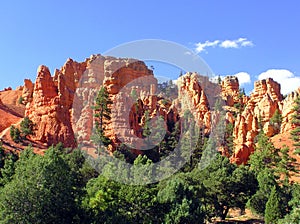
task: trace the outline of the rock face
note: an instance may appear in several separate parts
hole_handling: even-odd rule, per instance
[[[293,128],[292,123],[292,116],[294,112],[293,108],[294,106],[294,102],[300,95],[300,88],[298,88],[298,89],[288,95],[282,102],[281,106],[282,114],[282,118],[281,133],[286,133],[290,132]]]
[[[25,104],[25,105],[30,102],[32,101],[33,92],[34,88],[34,85],[31,80],[27,79],[24,80],[24,85],[22,91],[23,104]]]
[[[162,117],[164,122],[160,124],[166,133],[171,133],[170,124],[176,123],[184,114],[185,109],[189,109],[194,117],[197,124],[202,127],[206,135],[210,134],[214,128],[214,124],[218,119],[218,107],[225,109],[225,124],[233,124],[234,150],[233,155],[229,155],[224,146],[223,154],[231,157],[231,161],[239,164],[246,163],[250,155],[255,149],[255,138],[262,129],[270,138],[279,132],[283,133],[288,132],[293,128],[291,121],[293,112],[294,101],[300,94],[300,88],[289,95],[284,100],[280,92],[280,85],[271,78],[255,82],[254,89],[250,97],[241,94],[238,78],[232,76],[226,77],[220,85],[211,83],[207,77],[200,76],[195,73],[188,73],[180,77],[177,82],[178,92],[178,97],[171,100],[163,98],[167,95],[157,94],[158,84],[152,70],[148,69],[144,62],[132,59],[93,55],[80,64],[69,58],[64,65],[51,76],[49,69],[45,66],[39,66],[37,73],[37,78],[34,84],[29,80],[24,80],[24,86],[16,90],[8,90],[0,92],[0,112],[5,116],[16,108],[25,106],[17,104],[19,97],[23,97],[23,104],[27,104],[25,113],[36,125],[35,136],[31,137],[33,141],[37,141],[48,146],[62,142],[65,147],[74,147],[79,143],[90,145],[95,125],[94,112],[93,108],[96,96],[101,86],[105,87],[113,104],[110,105],[111,113],[111,119],[105,120],[105,134],[112,142],[108,149],[114,151],[120,144],[124,142],[134,149],[146,147],[143,132],[147,119],[156,120]],[[277,109],[282,116],[282,123],[279,131],[270,121]],[[17,122],[24,114],[21,110],[12,120]],[[1,124],[0,131],[13,123],[9,122]],[[221,97],[223,102],[217,101]],[[11,105],[10,109],[6,105]]]
[[[77,63],[70,59],[69,59],[61,70],[57,70],[54,77],[51,76],[49,69],[45,66],[40,66],[37,71],[38,75],[33,89],[32,96],[28,94],[26,98],[32,101],[27,104],[25,115],[28,116],[36,125],[36,135],[32,137],[34,141],[39,141],[48,145],[56,144],[62,142],[65,147],[74,147],[76,144],[70,120],[70,112],[75,91],[78,79],[82,74],[85,69],[85,63]],[[27,93],[30,93],[30,88],[26,88],[28,89]]]
[[[144,62],[131,59],[123,59],[94,55],[81,64],[69,59],[60,70],[56,70],[53,78],[47,66],[39,66],[38,75],[34,85],[26,80],[23,89],[23,96],[27,103],[26,114],[37,126],[36,135],[31,139],[51,145],[62,141],[65,147],[75,147],[77,142],[89,144],[95,126],[92,107],[96,96],[101,86],[105,86],[109,94],[109,98],[113,103],[111,107],[112,111],[110,120],[105,121],[105,134],[112,142],[110,149],[113,151],[120,143],[125,142],[133,148],[143,148],[143,128],[147,119],[163,117],[163,124],[166,134],[171,132],[167,124],[176,123],[179,119],[179,113],[176,101],[172,102],[157,94],[157,81],[154,77],[152,70],[148,69]],[[210,105],[214,105],[217,85],[210,85],[207,78],[199,81],[196,73],[189,73],[179,79],[178,90],[181,108],[189,108],[198,122],[205,126],[205,131],[209,133],[211,126],[211,118]],[[135,102],[132,92],[139,100]],[[204,92],[210,92],[209,97]]]
[[[105,86],[109,94],[109,99],[113,102],[111,115],[111,119],[105,122],[105,135],[112,140],[112,144],[110,148],[113,151],[120,142],[134,143],[136,138],[141,138],[142,132],[141,131],[145,121],[145,111],[149,112],[149,118],[160,116],[164,118],[165,122],[178,119],[178,115],[170,102],[166,103],[163,98],[155,95],[157,85],[157,81],[154,77],[152,71],[148,69],[144,62],[131,59],[122,59],[97,55],[93,55],[81,64],[69,59],[60,70],[56,70],[54,76],[52,77],[49,70],[45,65],[38,68],[38,75],[32,91],[31,90],[32,85],[29,81],[25,81],[25,85],[23,89],[23,96],[27,103],[26,110],[26,115],[37,125],[36,135],[32,137],[32,140],[41,142],[50,145],[62,142],[65,147],[72,147],[76,146],[77,142],[89,143],[95,126],[92,106],[94,106],[96,96],[101,86]],[[136,95],[140,100],[136,102],[132,100],[131,93],[134,89]]]
[[[234,137],[235,151],[231,160],[239,164],[247,162],[250,154],[254,150],[255,138],[259,132],[262,127],[267,136],[271,137],[274,133],[274,129],[270,123],[270,120],[274,114],[276,110],[280,111],[280,107],[282,98],[280,91],[280,84],[279,84],[270,78],[268,79],[255,82],[254,90],[250,97],[249,101],[245,104],[245,108],[242,113],[237,115],[237,118],[235,123],[233,135]]]
[[[9,108],[6,107],[0,99],[0,139],[1,137],[1,132],[10,127],[11,125],[16,123],[20,121],[21,117],[16,115],[11,112]]]
[[[178,88],[178,99],[181,105],[183,111],[186,109],[190,110],[192,114],[199,126],[203,126],[207,134],[210,130],[211,126],[211,121],[210,104],[207,96],[201,84],[204,86],[205,84],[204,80],[200,80],[198,74],[194,73],[187,73],[187,74],[179,78],[177,82]]]
[[[221,84],[222,92],[222,98],[226,101],[226,105],[232,107],[233,107],[235,103],[240,102],[239,95],[240,88],[239,87],[239,83],[237,77],[233,76],[228,76],[226,77],[225,77]]]
[[[97,55],[87,62],[87,68],[81,79],[80,83],[76,90],[75,98],[73,104],[73,117],[72,124],[78,141],[85,145],[92,145],[90,140],[93,133],[93,128],[95,125],[93,117],[93,111],[91,107],[94,103],[96,95],[99,90],[100,86],[104,86],[108,90],[109,98],[113,103],[111,106],[111,119],[105,121],[105,135],[111,140],[111,144],[109,150],[114,151],[117,146],[123,143],[132,148],[137,149],[145,147],[145,142],[142,138],[146,117],[146,111],[148,114],[148,119],[162,117],[164,121],[164,127],[166,132],[171,131],[165,126],[169,122],[176,122],[178,119],[178,114],[176,110],[170,102],[166,102],[163,97],[155,95],[157,87],[157,81],[154,77],[152,70],[148,69],[144,62],[139,61],[132,59],[122,59],[110,57],[104,57]]]

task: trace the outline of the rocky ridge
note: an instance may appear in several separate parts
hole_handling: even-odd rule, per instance
[[[31,136],[31,140],[48,146],[62,141],[65,147],[75,147],[78,141],[85,144],[90,144],[94,123],[92,106],[96,95],[101,85],[105,86],[113,103],[112,109],[111,120],[106,122],[105,135],[113,141],[109,148],[112,152],[122,141],[132,144],[137,148],[141,147],[142,142],[135,140],[142,137],[142,130],[145,123],[145,112],[148,111],[150,119],[160,116],[168,123],[177,122],[182,114],[182,108],[189,108],[199,124],[205,126],[205,133],[209,134],[212,124],[212,118],[216,101],[216,96],[221,96],[224,101],[222,105],[226,113],[226,122],[233,124],[234,150],[230,160],[239,164],[247,162],[250,154],[254,151],[255,139],[261,128],[270,138],[280,132],[287,133],[293,128],[291,122],[293,102],[300,93],[300,88],[283,99],[280,89],[280,85],[271,78],[255,82],[254,89],[250,96],[242,95],[237,77],[227,76],[220,85],[210,83],[207,77],[202,77],[194,73],[188,73],[178,79],[178,99],[171,101],[165,100],[163,96],[156,94],[158,84],[152,70],[148,69],[144,62],[132,59],[123,59],[98,55],[93,55],[81,63],[68,59],[61,69],[55,71],[53,77],[46,66],[39,66],[37,73],[37,78],[34,84],[29,80],[24,80],[24,85],[16,90],[8,89],[0,94],[1,98],[0,105],[2,110],[7,104],[10,94],[14,91],[14,100],[8,104],[22,108],[24,106],[16,104],[17,98],[22,97],[23,102],[26,106],[23,116],[28,116],[36,125],[36,134]],[[275,130],[274,125],[269,121],[277,110],[282,116],[282,123],[279,130]],[[137,101],[127,94],[135,90]],[[13,120],[5,124],[5,129],[18,120]],[[165,127],[167,132],[172,131]]]

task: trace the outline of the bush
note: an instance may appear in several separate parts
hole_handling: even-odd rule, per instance
[[[25,139],[28,135],[32,135],[33,134],[34,124],[28,117],[25,117],[22,121],[20,125],[21,131],[21,132]]]
[[[15,143],[19,143],[22,139],[21,136],[21,134],[20,130],[12,125],[10,128],[10,136]]]
[[[274,128],[277,134],[278,133],[280,132],[280,129],[282,121],[282,116],[279,111],[278,109],[277,109],[270,120],[270,123]]]
[[[23,104],[24,99],[21,95],[20,98],[18,100],[18,104]]]

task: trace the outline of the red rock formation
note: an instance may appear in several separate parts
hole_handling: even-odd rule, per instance
[[[294,102],[300,95],[300,88],[298,88],[298,89],[291,93],[283,100],[281,105],[282,117],[281,133],[288,133],[293,129],[292,120],[292,116],[294,112],[293,108],[294,106]]]
[[[22,89],[22,92],[23,104],[27,105],[26,104],[32,101],[32,97],[34,88],[34,85],[31,80],[27,79],[24,80],[24,85]]]
[[[12,125],[20,121],[21,119],[22,118],[18,116],[11,113],[11,112],[2,102],[0,98],[0,139],[1,137],[1,132],[6,129],[10,127]]]
[[[105,86],[109,94],[109,98],[114,103],[111,107],[112,111],[110,120],[105,121],[105,135],[112,140],[112,147],[108,147],[113,151],[121,142],[135,148],[139,148],[143,146],[142,134],[142,130],[145,120],[145,111],[149,111],[149,119],[159,116],[162,116],[166,122],[178,119],[176,110],[171,105],[171,103],[163,104],[163,98],[156,95],[157,81],[154,77],[152,71],[148,69],[144,62],[131,59],[121,59],[110,57],[96,56],[87,62],[87,68],[81,79],[80,83],[76,90],[76,96],[73,103],[73,128],[79,142],[88,145],[92,144],[90,140],[93,133],[94,120],[93,117],[93,111],[91,107],[94,103],[95,97],[101,85]],[[131,94],[134,89],[137,98],[139,99],[137,103],[132,99]]]
[[[227,106],[234,106],[234,104],[240,101],[239,98],[239,85],[238,78],[234,76],[229,76],[225,77],[221,84],[222,92],[222,97],[225,101]]]
[[[33,140],[42,142],[48,145],[56,144],[62,142],[65,147],[74,147],[76,144],[74,135],[70,120],[71,120],[70,113],[72,106],[73,99],[78,79],[82,74],[85,69],[85,63],[78,63],[69,59],[60,71],[57,70],[54,77],[51,77],[50,70],[45,66],[40,66],[38,69],[38,73],[33,92],[31,102],[26,109],[26,114],[37,126],[36,134],[32,138]],[[27,96],[30,100],[30,95]]]
[[[204,89],[201,85],[206,86],[204,85],[209,84],[203,80],[200,80],[198,73],[188,73],[179,78],[177,82],[178,88],[178,98],[181,105],[181,109],[184,113],[185,110],[190,110],[199,126],[204,126],[206,134],[210,132],[211,124],[211,120],[210,103]],[[210,97],[218,95],[218,93],[213,93],[215,94],[210,94]]]
[[[178,98],[172,102],[163,98],[164,95],[156,95],[157,83],[152,71],[148,69],[144,62],[131,59],[123,59],[97,55],[93,55],[84,62],[80,63],[68,59],[64,66],[52,76],[46,66],[39,66],[38,75],[34,85],[30,80],[24,80],[24,86],[16,90],[8,90],[0,92],[0,112],[3,116],[7,116],[3,108],[9,105],[13,109],[23,108],[17,102],[21,95],[26,106],[26,115],[37,124],[36,135],[31,139],[50,145],[62,142],[67,147],[76,147],[76,141],[83,143],[90,143],[90,139],[93,133],[94,121],[92,107],[97,93],[101,85],[107,87],[109,98],[113,101],[111,119],[106,122],[105,135],[112,140],[111,151],[122,142],[132,144],[137,148],[143,147],[142,130],[146,119],[145,112],[149,111],[149,118],[163,117],[165,122],[175,122],[179,120],[179,113],[182,117],[185,109],[190,109],[197,123],[204,126],[206,135],[210,133],[214,123],[218,120],[218,113],[214,111],[216,107],[216,97],[221,96],[226,102],[220,105],[226,112],[226,121],[234,125],[233,131],[235,150],[231,160],[239,164],[247,162],[250,154],[254,151],[255,139],[261,127],[270,138],[275,132],[270,120],[277,109],[282,114],[283,118],[281,133],[288,132],[292,129],[291,120],[294,100],[300,95],[300,88],[283,100],[280,91],[280,85],[271,79],[262,80],[255,83],[254,90],[250,97],[239,95],[239,82],[236,77],[226,77],[220,86],[209,82],[208,77],[202,77],[194,73],[188,73],[178,79]],[[135,101],[130,95],[134,89],[139,100]],[[0,130],[13,123],[1,125]],[[236,104],[241,105],[240,109],[236,108]],[[18,117],[13,121],[19,121]]]
[[[270,137],[270,136],[274,135],[274,129],[269,122],[276,110],[280,108],[280,101],[282,100],[282,96],[280,92],[280,84],[279,84],[270,78],[268,79],[255,82],[254,90],[249,99],[243,112],[237,116],[234,129],[234,141],[236,150],[231,160],[237,163],[245,162],[247,161],[251,151],[253,151],[255,138],[259,132],[259,121],[264,129],[266,135]]]
[[[19,103],[19,100],[22,95],[22,90],[20,89],[16,90],[12,90],[0,91],[0,99],[5,107],[5,110],[15,116],[19,117],[23,117],[24,115],[25,107],[24,105]],[[4,118],[5,120],[5,117]]]

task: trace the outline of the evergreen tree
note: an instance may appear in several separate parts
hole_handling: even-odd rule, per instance
[[[36,155],[31,151],[27,150],[22,153],[16,165],[15,173],[11,181],[4,186],[0,193],[0,218],[3,223],[73,223],[74,217],[78,214],[75,200],[73,176],[69,175],[71,171],[68,165],[63,159],[61,155],[61,151],[51,146],[46,152],[44,156]]]
[[[144,185],[128,185],[122,184],[120,190],[118,193],[118,197],[122,205],[119,210],[121,215],[127,217],[124,219],[128,220],[128,223],[152,223],[162,221],[162,214],[163,212],[159,210],[161,206],[159,204],[156,197],[157,191],[156,184]]]
[[[18,100],[18,104],[23,104],[24,99],[21,95]]]
[[[94,106],[96,122],[95,120],[96,130],[95,129],[96,134],[93,136],[93,140],[94,140],[96,144],[98,144],[101,149],[102,147],[103,146],[108,146],[111,142],[109,138],[105,136],[105,125],[107,121],[111,119],[111,111],[110,106],[113,102],[109,99],[109,95],[105,87],[102,86],[100,89],[96,98],[95,107]],[[100,153],[99,150],[98,153]]]
[[[110,175],[105,174],[105,176],[101,175],[96,178],[89,181],[86,187],[87,191],[87,195],[83,201],[83,205],[90,217],[89,223],[153,223],[163,219],[160,217],[163,212],[160,208],[156,198],[157,191],[156,184],[135,186],[131,185],[121,184],[105,177]],[[151,162],[144,156],[140,156],[135,165],[140,165]],[[144,173],[142,169],[138,169]],[[111,169],[107,172],[112,172]]]
[[[199,183],[199,178],[195,183],[189,174],[179,173],[166,180],[162,181],[158,186],[159,192],[158,190],[157,198],[161,204],[164,210],[164,222],[160,222],[163,223],[204,223],[204,215],[202,207],[198,193],[204,191],[203,187]]]
[[[3,168],[1,170],[2,179],[0,179],[0,185],[4,185],[3,186],[11,181],[15,172],[15,157],[11,154],[10,153],[6,159],[5,158],[5,163]]]
[[[295,127],[294,130],[291,131],[291,135],[292,139],[294,142],[295,149],[294,153],[300,155],[300,96],[295,100],[294,113],[292,119],[292,123]]]
[[[150,113],[147,109],[144,114],[144,120],[143,133],[143,137],[149,140],[147,141],[150,142],[149,136],[151,135],[150,124]]]
[[[280,160],[276,165],[276,169],[275,167],[276,172],[280,178],[280,181],[283,185],[288,186],[289,186],[289,181],[292,174],[295,174],[299,172],[297,168],[296,167],[296,159],[290,156],[289,153],[290,149],[286,146],[282,146],[284,147],[280,149]]]
[[[256,145],[254,153],[250,155],[250,160],[247,162],[249,163],[252,170],[257,174],[258,174],[263,170],[266,168],[273,168],[280,161],[279,150],[275,148],[273,144],[267,136],[261,131],[257,137],[258,139],[257,145]]]
[[[233,134],[234,125],[231,123],[229,123],[227,124],[226,125],[224,139],[224,145],[228,151],[228,152],[230,156],[233,154],[234,146],[234,142],[233,144],[234,139]]]
[[[5,154],[4,149],[1,142],[0,143],[0,169],[3,168],[5,159]]]
[[[279,192],[278,194],[278,189],[277,191],[276,186],[274,186],[271,191],[269,198],[266,204],[265,215],[265,222],[266,224],[270,224],[277,223],[278,219],[282,218],[283,214],[282,202],[281,201]]]
[[[96,178],[92,179],[87,183],[86,188],[87,193],[83,201],[83,206],[87,213],[89,217],[88,223],[126,223],[126,219],[120,215],[119,209],[121,206],[121,202],[118,197],[118,193],[120,190],[120,185],[117,183],[101,175]]]
[[[245,94],[245,89],[244,88],[240,88],[239,91],[239,97],[240,99],[247,94]]]
[[[198,165],[201,160],[204,149],[205,150],[207,143],[208,139],[205,135],[204,131],[204,127],[196,127],[200,129],[197,131],[198,130],[194,131],[197,133],[198,131],[198,137],[197,141],[193,141],[192,139],[192,142],[196,142],[196,144],[191,156],[190,166],[190,170],[191,170],[198,166]],[[195,134],[195,137],[197,137],[197,134]]]
[[[219,76],[221,75],[218,75],[218,79],[217,80],[219,85],[221,85],[222,81],[221,77]]]
[[[35,132],[33,132],[34,127],[34,123],[27,117],[25,117],[20,124],[21,133],[24,138],[25,138],[29,135],[31,135]]]
[[[286,215],[283,219],[279,220],[279,222],[280,224],[293,223],[300,223],[300,185],[298,184],[293,184],[292,187],[292,197],[290,201],[289,202],[289,207],[290,205],[292,209],[289,214]]]
[[[218,154],[215,159],[207,168],[202,171],[199,171],[199,177],[205,188],[204,204],[207,209],[208,216],[213,217],[220,217],[223,221],[227,215],[230,208],[239,208],[244,209],[247,201],[256,191],[257,187],[257,182],[255,176],[252,171],[247,168],[242,166],[238,168],[236,164],[230,163],[228,158],[222,156]]]
[[[270,120],[270,124],[274,127],[275,130],[275,134],[278,134],[280,131],[280,129],[282,121],[282,116],[277,108],[275,112],[273,115]]]
[[[255,194],[251,197],[247,203],[247,208],[248,206],[251,210],[251,211],[255,213],[263,216],[265,211],[266,204],[268,200],[271,191],[273,187],[273,186],[277,186],[276,180],[273,169],[264,168],[266,169],[260,171],[257,176],[258,185],[258,189]]]
[[[12,125],[10,128],[10,136],[15,143],[19,143],[22,139],[21,137],[21,133],[19,129]]]

